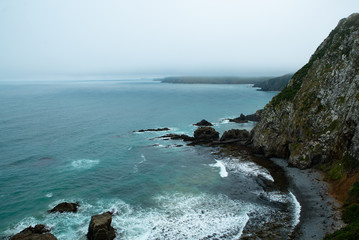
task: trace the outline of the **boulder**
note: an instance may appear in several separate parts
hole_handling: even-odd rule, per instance
[[[10,240],[57,240],[57,239],[54,235],[50,233],[50,229],[46,228],[46,226],[44,225],[39,224],[34,227],[31,226],[18,233],[10,238]]]
[[[221,142],[226,141],[236,140],[241,141],[247,141],[249,139],[250,135],[248,131],[247,130],[231,129],[232,130],[225,131],[222,136],[220,140]]]
[[[72,203],[64,202],[59,204],[49,211],[51,213],[59,212],[62,213],[67,212],[71,212],[76,213],[78,209],[79,205],[79,203]]]
[[[194,140],[197,142],[210,142],[215,141],[219,139],[219,134],[214,128],[210,127],[199,127],[194,133]]]
[[[88,230],[87,238],[90,240],[111,240],[115,238],[116,236],[115,230],[111,225],[112,220],[112,216],[111,212],[106,212],[101,214],[92,216],[91,219]]]
[[[192,125],[199,126],[213,126],[213,124],[204,119],[199,122],[195,124]]]

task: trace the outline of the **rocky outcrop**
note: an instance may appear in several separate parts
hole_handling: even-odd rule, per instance
[[[346,158],[358,161],[359,155],[359,90],[359,14],[354,14],[341,20],[337,26],[317,49],[306,65],[294,74],[287,87],[280,92],[263,110],[262,119],[252,131],[252,139],[254,148],[268,156],[275,156],[288,158],[290,164],[299,168],[307,168],[317,163]]]
[[[266,81],[254,84],[253,87],[257,87],[261,88],[260,91],[280,91],[284,89],[287,85],[291,78],[292,78],[293,74],[287,74],[282,76],[270,79]]]
[[[170,129],[166,127],[164,128],[150,129],[143,129],[136,131],[139,132],[146,132],[161,131],[169,131]]]
[[[79,203],[72,203],[64,202],[59,204],[49,211],[51,213],[59,212],[62,213],[67,212],[71,212],[76,213],[78,211]]]
[[[112,214],[109,212],[105,212],[105,213],[97,215],[92,216],[91,219],[88,230],[87,238],[90,240],[111,240],[115,238],[116,236],[115,229],[111,226],[112,218]]]
[[[257,110],[256,113],[247,115],[241,114],[240,113],[240,117],[235,118],[231,119],[227,119],[231,122],[242,123],[247,123],[248,121],[252,121],[256,122],[260,121],[261,117],[262,110]]]
[[[192,141],[194,140],[194,137],[189,136],[184,134],[166,134],[166,135],[159,137],[162,138],[166,138],[164,139],[168,138],[174,140]]]
[[[194,141],[197,142],[210,142],[215,141],[219,139],[219,134],[214,128],[210,127],[201,127],[196,130],[195,129],[194,136]]]
[[[220,142],[225,142],[242,141],[246,141],[249,139],[250,135],[248,131],[247,130],[231,129],[232,130],[225,131],[220,139]]]
[[[213,126],[213,124],[204,119],[199,122],[195,124],[192,125],[199,126]]]
[[[51,234],[49,229],[44,225],[39,224],[34,227],[31,226],[25,229],[19,233],[10,238],[10,240],[57,240],[57,238],[52,234]]]

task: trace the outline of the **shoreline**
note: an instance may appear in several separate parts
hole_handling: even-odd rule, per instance
[[[274,183],[278,189],[292,193],[300,205],[300,211],[299,222],[295,227],[291,235],[286,239],[305,240],[322,240],[325,236],[341,228],[345,225],[341,219],[341,210],[342,205],[339,201],[329,194],[330,184],[324,180],[324,176],[319,170],[313,169],[307,169],[303,170],[293,167],[288,166],[288,162],[284,159],[276,158],[266,158],[263,156],[252,153],[251,147],[233,144],[223,147],[219,153],[229,156],[245,156],[249,158],[255,163],[267,169],[275,180]],[[252,239],[243,235],[244,239]],[[273,239],[268,236],[268,239]]]
[[[329,184],[323,180],[323,174],[314,169],[308,169],[302,170],[293,167],[289,167],[286,160],[277,158],[272,158],[269,160],[282,168],[289,180],[289,186],[288,190],[294,194],[301,206],[300,216],[298,225],[295,228],[291,237],[294,239],[301,239],[305,240],[310,239],[315,240],[324,238],[326,234],[332,233],[337,230],[345,226],[341,219],[341,212],[340,214],[341,203],[334,198],[333,196],[329,195]]]

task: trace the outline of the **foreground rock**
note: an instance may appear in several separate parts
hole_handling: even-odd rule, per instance
[[[143,129],[136,131],[139,132],[145,132],[160,131],[169,131],[170,129],[166,127],[167,128],[163,128],[151,129]]]
[[[359,14],[354,14],[349,17],[340,21],[338,25],[321,44],[305,66],[296,72],[285,89],[273,98],[271,102],[267,104],[262,113],[262,119],[253,130],[253,144],[256,149],[268,156],[276,156],[289,159],[290,164],[302,169],[310,167],[315,164],[332,161],[357,162],[359,158],[359,95],[358,91],[359,81]]]
[[[256,113],[247,115],[241,114],[240,117],[232,119],[227,119],[231,122],[242,123],[247,123],[248,121],[252,121],[256,122],[260,121],[261,117],[261,114],[263,110],[257,110]]]
[[[231,129],[232,130],[225,131],[220,139],[220,142],[228,142],[243,141],[245,142],[249,140],[250,136],[249,132],[247,130]]]
[[[52,234],[51,234],[49,229],[47,229],[45,225],[40,225],[40,224],[33,227],[31,226],[25,229],[19,233],[10,238],[10,240],[57,240],[57,238]]]
[[[195,124],[192,125],[199,126],[213,126],[213,124],[204,119],[199,122]]]
[[[210,127],[201,127],[194,131],[194,141],[198,143],[206,143],[218,140],[219,138],[219,134],[214,128]]]
[[[115,230],[111,225],[112,219],[112,215],[110,212],[106,212],[101,214],[92,216],[91,219],[88,230],[87,238],[90,240],[111,240],[115,238],[116,236]]]
[[[62,213],[67,212],[71,212],[76,213],[78,211],[79,203],[72,203],[64,202],[59,204],[49,211],[51,213],[59,212]]]

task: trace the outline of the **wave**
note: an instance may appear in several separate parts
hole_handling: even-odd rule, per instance
[[[5,234],[12,235],[22,230],[30,225],[45,223],[52,228],[52,232],[59,240],[72,239],[86,239],[86,235],[89,223],[92,215],[101,213],[107,211],[113,212],[112,226],[117,229],[117,238],[129,240],[136,239],[142,240],[159,239],[181,239],[185,240],[204,239],[219,239],[224,238],[230,240],[234,240],[240,238],[244,227],[249,219],[248,214],[259,209],[252,204],[243,202],[238,200],[232,200],[223,195],[219,195],[199,194],[201,195],[173,193],[175,194],[165,194],[154,197],[155,207],[150,208],[146,208],[130,205],[120,200],[102,200],[92,203],[81,201],[78,213],[64,213],[46,214],[37,218],[32,217],[26,218],[10,229],[6,230]],[[66,200],[62,199],[54,202],[50,204],[49,209],[57,204]]]
[[[223,178],[228,177],[228,171],[227,173],[226,168],[223,162],[223,161],[218,160],[217,159],[215,164],[210,164],[210,166],[215,167],[221,168],[220,169],[219,175]]]
[[[80,159],[78,160],[72,161],[71,165],[76,169],[89,169],[93,167],[98,164],[99,164],[100,161],[98,160],[84,159]]]

